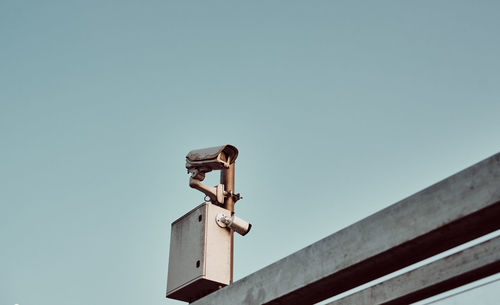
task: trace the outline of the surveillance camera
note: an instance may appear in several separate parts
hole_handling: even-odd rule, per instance
[[[186,157],[186,169],[194,175],[198,175],[199,172],[200,175],[213,170],[218,170],[222,169],[227,168],[235,161],[238,155],[238,151],[237,148],[231,145],[225,145],[221,146],[213,147],[203,149],[193,150],[188,153]]]
[[[244,220],[233,215],[230,219],[231,221],[228,225],[228,226],[239,234],[243,236],[247,234],[250,230],[252,226],[251,224],[245,221]]]
[[[217,213],[216,220],[217,224],[221,227],[228,227],[232,229],[239,234],[243,236],[247,234],[250,230],[252,226],[251,224],[245,221],[244,220],[233,215],[231,216],[224,215],[223,213],[219,213],[218,215]]]
[[[237,148],[231,145],[225,145],[221,146],[195,150],[189,152],[186,157],[186,168],[191,175],[189,185],[194,188],[204,193],[209,198],[212,203],[220,204],[224,204],[224,197],[232,196],[235,202],[242,197],[237,194],[233,194],[233,190],[225,190],[225,185],[221,184],[214,187],[207,186],[201,183],[205,178],[205,174],[213,170],[229,169],[236,159],[238,154]]]

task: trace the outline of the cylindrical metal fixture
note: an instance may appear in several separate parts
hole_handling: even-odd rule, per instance
[[[223,208],[224,208],[230,211],[232,216],[234,213],[234,199],[232,195],[234,194],[234,178],[235,164],[236,163],[232,162],[229,167],[221,170],[220,183],[225,186],[225,190],[230,195],[225,197],[224,202]],[[230,279],[230,283],[234,282],[233,281],[233,267],[234,245],[234,232],[231,228],[231,249],[230,262],[231,266],[230,268],[231,272]]]
[[[235,194],[234,187],[234,181],[235,163],[233,162],[234,163],[230,164],[228,168],[221,169],[220,183],[224,185],[225,186],[225,190],[229,195],[225,197],[223,207],[224,208],[228,210],[233,214],[234,212],[234,199],[232,195]]]

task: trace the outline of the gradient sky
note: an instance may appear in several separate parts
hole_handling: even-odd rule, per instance
[[[500,151],[500,1],[157,1],[57,1],[1,0],[0,5],[0,299],[2,305],[185,304],[165,299],[170,223],[202,202],[203,194],[189,188],[184,159],[189,150],[229,143],[241,150],[236,165],[236,188],[245,198],[236,205],[236,214],[254,224],[249,235],[235,237],[235,280],[249,274],[336,231]],[[208,184],[217,185],[217,173],[207,178]]]

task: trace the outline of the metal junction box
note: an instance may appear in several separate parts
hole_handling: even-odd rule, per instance
[[[216,217],[219,212],[230,216],[230,211],[210,203],[203,203],[188,213],[172,223],[167,286],[167,297],[187,302],[191,302],[208,294],[230,283],[231,265],[231,238],[230,231],[217,225]]]

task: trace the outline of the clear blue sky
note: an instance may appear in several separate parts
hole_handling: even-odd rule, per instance
[[[240,149],[236,167],[236,188],[245,198],[237,204],[237,215],[254,223],[250,234],[235,239],[235,276],[236,280],[257,270],[499,151],[500,147],[500,1],[103,1],[0,1],[0,303],[8,305],[183,304],[165,299],[170,223],[203,201],[201,193],[189,188],[184,156],[192,149],[229,143]],[[217,184],[216,173],[207,182]]]

